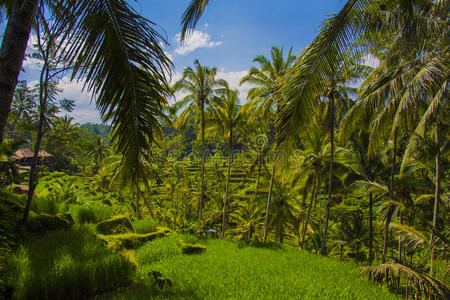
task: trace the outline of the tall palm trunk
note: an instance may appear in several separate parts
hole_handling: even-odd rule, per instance
[[[136,181],[136,214],[137,218],[140,218],[139,199],[139,196],[140,192],[139,183],[140,182]]]
[[[224,237],[224,233],[226,229],[227,223],[227,212],[228,194],[230,177],[231,171],[232,157],[233,137],[233,130],[231,126],[230,131],[229,152],[228,169],[226,187],[225,192],[225,196],[223,208],[222,224],[221,235],[222,239]]]
[[[435,134],[435,141],[438,148],[438,151],[436,155],[436,159],[435,190],[435,197],[433,217],[433,227],[436,231],[437,228],[438,216],[439,211],[440,191],[439,192],[440,186],[440,167],[441,161],[440,154],[439,141],[440,143],[439,134],[439,126],[437,124]],[[434,231],[432,233],[430,243],[431,250],[430,269],[430,276],[433,276],[435,255],[435,250],[433,244],[435,237]]]
[[[17,84],[20,71],[31,29],[38,1],[36,0],[15,0],[13,6],[13,8],[5,29],[0,50],[0,143],[2,142],[4,129],[6,125],[11,106],[15,88]]]
[[[334,158],[334,128],[335,124],[334,111],[334,98],[333,91],[331,91],[329,99],[330,101],[330,115],[329,120],[330,136],[330,163],[329,178],[328,195],[328,199],[326,207],[326,211],[324,229],[321,248],[320,253],[322,255],[326,255],[326,245],[327,233],[329,217],[330,208],[331,204],[332,192],[333,168]]]
[[[400,233],[399,237],[398,246],[398,259],[399,263],[401,263],[402,257],[402,253],[401,255],[402,249],[402,236]],[[403,222],[403,216],[401,212],[400,214],[400,223],[402,226]]]
[[[204,140],[204,132],[205,128],[204,111],[204,100],[201,100],[201,152],[202,160],[201,181],[201,189],[200,200],[198,209],[199,215],[199,220],[203,219],[202,218],[202,213],[204,201],[204,185],[205,165],[205,161]]]
[[[27,201],[22,221],[23,225],[27,223],[29,214],[36,185],[36,180],[38,171],[38,167],[39,153],[42,140],[44,134],[45,114],[47,109],[48,91],[49,70],[48,61],[49,51],[48,46],[46,52],[44,55],[44,65],[41,71],[40,76],[39,94],[40,106],[40,110],[37,133],[35,144],[34,153],[32,163],[30,170],[28,189]]]
[[[262,147],[261,150],[259,154],[258,155],[258,168],[257,183],[253,199],[254,204],[255,203],[258,192],[259,191],[260,179],[262,164]]]
[[[253,202],[254,203],[256,203],[256,200],[259,189],[260,184],[260,180],[262,164],[262,146],[260,152],[258,155],[258,171],[256,188],[254,193]],[[253,227],[250,221],[248,235],[248,239],[251,239],[252,235],[252,229]]]
[[[268,196],[267,200],[266,211],[264,229],[264,240],[263,238],[264,243],[266,243],[268,234],[268,228],[270,209],[271,200],[273,188],[274,178],[276,165],[276,161],[274,161],[272,171],[270,184]]]
[[[314,178],[314,183],[312,192],[309,206],[303,229],[301,243],[301,250],[302,248],[303,250],[306,233],[307,228],[311,211],[315,195],[317,180],[316,175]]]
[[[372,265],[373,255],[373,197],[372,193],[369,193],[369,255],[368,260],[369,266]]]
[[[397,139],[398,131],[399,130],[395,129],[393,139],[393,150],[391,168],[391,174],[390,179],[389,192],[391,199],[394,199],[395,195],[394,190],[394,185],[395,167],[396,161],[397,143]],[[386,260],[386,256],[388,248],[389,229],[389,225],[392,217],[392,211],[391,208],[386,217],[385,227],[382,257],[382,264],[384,264]]]

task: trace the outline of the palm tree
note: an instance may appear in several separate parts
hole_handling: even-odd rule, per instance
[[[205,131],[205,124],[206,120],[205,113],[206,109],[214,109],[216,98],[220,93],[225,91],[228,86],[227,81],[220,79],[216,79],[217,69],[204,66],[201,65],[198,60],[194,60],[195,69],[188,67],[184,70],[182,78],[173,87],[174,92],[181,91],[189,93],[181,100],[174,105],[178,108],[183,108],[183,112],[178,117],[174,125],[178,128],[184,129],[188,123],[192,118],[196,121],[200,121],[201,127],[201,153],[202,159],[201,182],[201,188],[199,205],[198,210],[200,221],[202,218],[202,211],[204,203],[204,193],[205,161],[205,147],[204,143]]]
[[[249,83],[256,86],[249,90],[248,97],[249,100],[244,107],[245,110],[252,111],[249,119],[253,120],[259,117],[263,120],[267,121],[273,114],[273,108],[276,108],[277,115],[280,109],[277,98],[274,92],[276,88],[276,83],[285,73],[296,57],[292,55],[292,47],[289,51],[286,59],[284,59],[283,48],[272,47],[271,52],[271,60],[263,55],[258,56],[253,60],[259,67],[252,67],[247,75],[242,78],[240,84]],[[267,239],[269,222],[270,206],[277,162],[274,161],[271,173],[271,177],[267,202],[266,211],[264,233],[264,243]]]
[[[229,189],[229,185],[233,155],[233,140],[237,137],[236,132],[244,122],[244,115],[240,108],[237,90],[227,90],[224,96],[222,96],[221,101],[214,111],[214,117],[215,121],[212,128],[218,134],[225,135],[229,142],[229,149],[228,168],[224,200],[223,207],[221,236],[224,237],[227,224],[227,210]]]
[[[13,1],[0,1],[0,8],[3,12],[7,6],[8,18],[0,50],[0,142],[3,137],[3,133],[10,109],[14,91],[26,48],[32,25],[41,23],[34,22],[36,13],[46,11],[41,14],[41,20],[50,15],[54,32],[61,33],[55,35],[55,53],[63,58],[66,65],[72,67],[71,78],[86,80],[85,89],[96,96],[96,103],[104,122],[110,121],[113,129],[112,139],[117,142],[117,148],[123,155],[122,163],[127,171],[127,179],[137,187],[140,181],[147,173],[142,164],[142,154],[162,131],[160,121],[164,114],[163,108],[168,90],[166,74],[170,73],[171,63],[161,47],[166,41],[153,27],[153,23],[140,15],[127,1],[118,0],[94,1],[87,0],[75,1],[67,0],[61,1],[15,0]],[[135,194],[139,196],[138,187]]]
[[[107,156],[108,150],[108,143],[107,139],[96,136],[95,140],[92,144],[92,149],[89,153],[90,156],[94,158],[94,162],[95,162],[93,170],[93,175],[95,175],[98,171],[99,167],[102,162],[103,159]]]
[[[65,32],[59,37],[61,42],[58,52],[64,55],[67,61],[74,66],[72,77],[86,79],[86,88],[98,96],[96,102],[103,117],[112,120],[114,128],[124,123],[125,111],[140,113],[153,108],[150,104],[143,110],[132,110],[136,103],[145,107],[143,99],[149,98],[138,95],[144,89],[152,91],[144,94],[160,94],[162,90],[161,83],[166,81],[164,75],[170,66],[170,62],[162,49],[160,42],[165,40],[153,27],[153,23],[139,15],[126,1],[110,0],[97,2],[88,0],[76,1],[67,0],[61,1],[15,0],[13,1],[0,1],[0,11],[7,11],[8,17],[0,51],[0,142],[2,138],[11,103],[35,16],[39,10],[46,9],[46,15],[52,15],[59,32]],[[128,125],[128,133],[124,129],[116,131],[115,137],[120,139],[124,152],[128,153],[132,143],[124,141],[136,136],[130,132],[138,129]],[[152,136],[153,132],[147,128],[140,134]],[[136,118],[136,120],[149,120],[154,118]],[[63,45],[67,46],[64,50]]]
[[[348,85],[353,82],[367,75],[367,69],[365,66],[358,64],[357,58],[349,54],[341,62],[338,69],[330,76],[324,95],[328,100],[329,129],[330,141],[330,150],[331,158],[330,156],[329,174],[328,197],[328,202],[332,202],[332,193],[334,154],[335,140],[334,133],[336,125],[336,108],[335,101],[338,101],[338,104],[348,108],[351,101],[350,94],[356,90]],[[330,208],[330,205],[326,205],[326,211],[324,229],[320,254],[324,255],[326,251],[326,245],[328,224]]]
[[[15,127],[19,121],[24,117],[29,117],[31,113],[36,107],[36,96],[31,89],[28,88],[26,81],[19,81],[16,89],[15,89],[13,101],[11,107],[11,113],[14,117],[14,120],[11,122]]]
[[[321,187],[321,180],[324,175],[325,170],[323,167],[328,159],[329,153],[329,149],[327,148],[328,140],[328,136],[327,136],[323,126],[312,126],[302,134],[302,138],[304,149],[301,151],[302,165],[306,170],[306,174],[303,170],[296,170],[295,173],[293,183],[296,183],[297,180],[306,176],[306,182],[305,191],[307,191],[312,181],[313,188],[311,194],[306,217],[303,224],[303,228],[300,246],[304,247],[306,233],[308,226],[312,208],[314,202],[314,207],[317,200],[317,196],[318,192]]]

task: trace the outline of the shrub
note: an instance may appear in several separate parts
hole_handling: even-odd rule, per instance
[[[129,216],[117,216],[100,222],[96,225],[96,229],[99,233],[108,235],[111,234],[125,233],[128,232],[133,231],[133,226],[130,221],[128,217]]]
[[[56,197],[46,196],[44,197],[36,197],[33,199],[31,209],[35,212],[39,214],[43,214],[56,215],[59,211],[59,204]]]
[[[129,285],[135,268],[129,261],[117,254],[107,251],[100,241],[96,238],[94,234],[85,227],[74,229],[62,230],[49,234],[43,238],[29,243],[21,247],[11,258],[8,265],[12,279],[11,283],[15,289],[13,299],[84,299],[97,294],[111,291]]]
[[[107,206],[85,205],[71,205],[69,209],[70,213],[78,224],[83,224],[90,223],[94,224],[110,218],[114,212],[113,208]]]
[[[27,230],[32,233],[36,234],[40,234],[61,229],[67,229],[71,227],[74,223],[73,219],[72,219],[71,215],[67,214],[54,215],[42,214],[36,214],[30,211],[29,219],[27,223]]]
[[[180,255],[180,251],[176,245],[176,240],[177,238],[175,234],[174,236],[172,236],[160,239],[156,239],[147,243],[136,251],[135,255],[137,260],[141,265],[150,264],[168,258],[178,255]]]
[[[170,230],[162,228],[158,230],[158,231],[146,234],[130,233],[111,235],[100,235],[100,237],[108,243],[108,248],[116,250],[122,250],[123,248],[128,249],[136,249],[144,245],[146,242],[154,240],[154,239],[166,236],[170,234]]]
[[[141,233],[139,234],[154,232],[157,230],[157,224],[155,220],[151,219],[138,219],[133,222],[133,226],[136,233]]]

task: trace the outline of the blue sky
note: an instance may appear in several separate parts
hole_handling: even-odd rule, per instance
[[[229,81],[231,87],[240,89],[241,102],[245,101],[246,94],[250,86],[238,86],[239,80],[252,65],[252,59],[260,54],[269,55],[271,46],[275,46],[288,48],[293,47],[294,53],[301,51],[315,36],[323,19],[329,15],[338,12],[345,2],[341,0],[314,0],[310,1],[288,0],[212,0],[196,29],[187,39],[183,45],[179,44],[177,36],[181,30],[180,22],[182,14],[189,2],[188,0],[139,0],[135,7],[143,15],[158,25],[158,30],[166,36],[170,45],[165,46],[165,50],[173,60],[174,66],[173,80],[178,79],[186,66],[191,66],[196,58],[201,64],[217,67],[219,71],[218,76]],[[65,77],[59,85],[65,90],[61,96],[75,100],[77,105],[76,110],[72,113],[77,123],[94,122],[99,122],[99,118],[94,105],[90,103],[90,94],[81,91],[83,82],[71,82]],[[37,68],[31,60],[25,63],[26,72],[21,75],[21,79],[32,81],[37,79]]]

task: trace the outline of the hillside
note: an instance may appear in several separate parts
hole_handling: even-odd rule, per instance
[[[135,257],[138,265],[137,274],[148,282],[152,282],[151,271],[159,271],[163,277],[171,280],[173,287],[167,289],[165,294],[154,294],[162,298],[185,299],[369,299],[395,299],[395,296],[360,277],[358,267],[351,263],[342,262],[335,259],[318,256],[307,252],[285,247],[271,246],[261,247],[242,242],[235,242],[226,240],[198,238],[190,235],[174,235],[147,243],[135,252]],[[108,296],[101,299],[141,299],[151,291],[147,288],[141,287],[132,287],[123,292]],[[181,240],[206,246],[206,251],[200,254],[185,255],[177,247]]]

